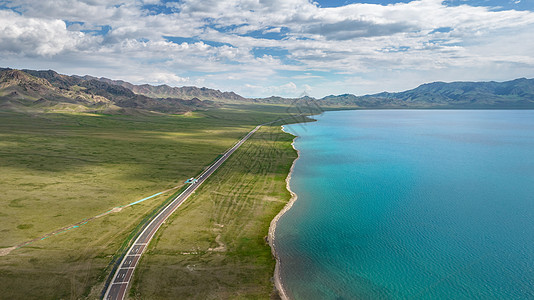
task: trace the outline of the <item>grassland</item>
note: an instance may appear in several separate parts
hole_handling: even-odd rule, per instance
[[[111,209],[179,185],[186,179],[197,174],[221,153],[257,124],[287,116],[287,107],[250,105],[230,106],[224,108],[185,115],[140,115],[136,116],[76,114],[38,114],[32,115],[9,112],[0,112],[0,211],[0,248],[8,248]],[[0,259],[0,295],[7,299],[65,299],[98,298],[112,258],[135,226],[150,212],[172,194],[171,191],[142,203],[92,221],[80,227],[15,250]]]
[[[142,259],[135,275],[130,297],[136,299],[268,299],[273,292],[272,278],[275,262],[266,239],[270,222],[291,197],[285,186],[285,179],[296,154],[291,146],[292,136],[281,131],[279,126],[268,126],[261,129],[228,160],[161,228]]]

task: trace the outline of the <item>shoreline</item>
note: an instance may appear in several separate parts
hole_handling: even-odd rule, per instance
[[[276,251],[276,248],[274,244],[275,236],[275,232],[277,225],[278,220],[288,211],[289,211],[295,202],[298,198],[298,195],[292,191],[290,186],[290,182],[296,161],[300,158],[300,151],[294,147],[295,139],[299,137],[294,135],[294,138],[291,144],[293,148],[297,153],[297,158],[293,162],[287,177],[286,178],[286,189],[290,192],[291,196],[290,200],[284,207],[273,219],[270,224],[268,235],[268,241],[271,248],[271,252],[276,261],[274,273],[274,284],[277,291],[279,295],[282,300],[289,300],[289,297],[287,295],[282,282],[280,272],[280,261]],[[281,129],[282,131],[291,134],[291,133],[285,131],[282,124]]]

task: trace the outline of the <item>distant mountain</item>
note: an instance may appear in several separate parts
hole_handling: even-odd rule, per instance
[[[90,111],[112,113],[122,113],[148,111],[167,113],[182,113],[217,106],[213,101],[202,101],[196,98],[186,100],[168,97],[164,98],[154,98],[137,94],[125,87],[89,77],[71,76],[59,74],[54,71],[17,70],[6,68],[0,68],[0,108],[24,111]]]
[[[438,82],[424,84],[414,89],[398,93],[383,93],[361,97],[362,100],[381,101],[392,101],[392,103],[401,103],[407,105],[439,107],[441,106],[446,107],[451,106],[455,107],[478,108],[534,108],[534,79],[529,79],[521,78],[519,79],[503,82],[454,82],[450,83]]]
[[[361,96],[356,96],[351,94],[331,95],[318,99],[306,98],[290,99],[272,96],[268,98],[254,99],[252,101],[263,103],[295,103],[295,101],[304,100],[310,104],[310,99],[317,105],[326,108],[442,108],[523,108],[534,109],[534,79],[521,78],[505,82],[454,82],[450,83],[438,82],[424,84],[414,89],[402,92],[394,93],[383,92],[376,94]]]
[[[176,87],[171,87],[167,85],[161,85],[155,86],[146,84],[140,85],[136,85],[120,80],[113,80],[101,77],[101,78],[96,79],[111,84],[121,86],[128,89],[137,94],[155,98],[171,98],[190,99],[197,98],[205,100],[209,100],[227,102],[249,102],[248,99],[241,96],[233,92],[222,92],[218,90],[206,88],[204,87],[200,88],[192,86]]]
[[[501,108],[534,109],[534,79],[522,78],[504,82],[454,82],[450,83],[438,82],[424,84],[414,89],[396,93],[384,92],[372,95],[358,96],[350,94],[332,95],[317,99],[309,97],[293,98],[272,97],[266,98],[248,99],[231,92],[222,92],[214,89],[191,87],[171,87],[167,85],[152,86],[147,84],[136,85],[123,81],[89,76],[63,75],[53,71],[17,70],[6,68],[0,68],[0,108],[27,111],[90,111],[112,113],[144,112],[181,113],[223,105],[227,103],[251,103],[282,104],[304,112],[307,108],[344,109],[360,108],[364,109],[401,108]]]
[[[350,94],[335,96],[328,96],[319,100],[319,102],[331,105],[355,105],[365,108],[485,108],[534,108],[534,79],[529,79],[521,78],[519,79],[503,82],[454,82],[450,83],[438,82],[424,84],[414,89],[397,93],[389,93],[385,92],[371,95],[361,96],[355,96]]]

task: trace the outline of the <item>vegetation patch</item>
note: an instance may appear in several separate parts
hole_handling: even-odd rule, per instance
[[[173,214],[158,232],[143,257],[136,271],[130,297],[137,299],[225,299],[232,298],[253,299],[275,297],[272,279],[275,263],[270,248],[265,239],[267,235],[270,222],[291,197],[285,186],[285,179],[296,154],[295,150],[291,147],[293,136],[283,132],[279,126],[264,126],[243,145],[200,187],[198,191]]]
[[[21,230],[28,229],[29,229],[33,227],[35,225],[31,224],[21,224],[17,226],[17,229],[23,229]]]
[[[223,108],[193,113],[194,118],[175,115],[116,115],[68,113],[31,114],[0,111],[0,164],[2,168],[0,175],[0,214],[2,225],[0,232],[0,292],[5,299],[63,299],[98,298],[111,268],[111,263],[133,230],[171,195],[170,191],[115,213],[109,214],[78,227],[13,250],[14,246],[103,213],[116,207],[130,203],[181,184],[187,179],[198,174],[222,153],[258,124],[287,117],[289,107],[270,105],[227,105]],[[202,231],[209,232],[210,236],[198,235],[198,242],[206,247],[184,251],[191,252],[190,257],[197,257],[209,248],[220,249],[216,239],[218,233],[213,230],[213,223]],[[221,230],[220,242],[230,249],[235,249]],[[175,248],[168,251],[174,255],[183,250]],[[231,252],[211,251],[214,255]],[[201,210],[194,213],[206,214]]]

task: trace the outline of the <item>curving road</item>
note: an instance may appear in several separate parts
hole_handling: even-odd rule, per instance
[[[191,184],[166,207],[148,224],[128,250],[116,271],[109,286],[104,296],[104,299],[124,299],[126,293],[136,266],[142,254],[146,249],[148,244],[156,232],[166,219],[219,167],[223,164],[230,155],[236,150],[262,126],[276,122],[281,120],[279,120],[259,125],[251,131],[231,148],[225,152],[222,156],[197,178],[199,180]]]

